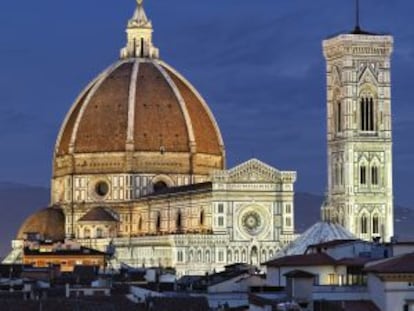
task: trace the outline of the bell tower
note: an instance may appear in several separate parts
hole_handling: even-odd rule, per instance
[[[357,2],[357,21],[355,29],[351,33],[343,34],[327,39],[323,43],[323,50],[327,65],[327,128],[328,154],[328,190],[326,202],[322,209],[322,217],[327,221],[339,223],[359,238],[366,240],[381,237],[382,241],[389,241],[393,234],[393,191],[392,168],[392,129],[391,106],[391,56],[393,48],[393,36],[373,33],[362,30],[359,24],[359,8]]]

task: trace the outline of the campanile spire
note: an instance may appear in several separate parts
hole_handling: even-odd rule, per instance
[[[121,59],[132,58],[159,58],[159,51],[153,44],[152,40],[152,36],[153,30],[152,23],[147,17],[144,8],[143,4],[143,0],[137,0],[137,7],[132,18],[128,22],[126,31],[127,35],[127,44],[121,51]]]

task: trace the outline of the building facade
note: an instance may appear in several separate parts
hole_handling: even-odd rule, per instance
[[[393,49],[393,36],[365,32],[358,27],[352,33],[339,35],[323,41],[323,49],[327,64],[327,129],[328,151],[328,190],[327,199],[322,209],[324,220],[339,223],[359,238],[366,240],[379,237],[388,242],[393,235],[393,190],[392,167],[392,127],[391,104],[391,56]]]
[[[29,217],[22,226],[6,262],[18,262],[21,258],[21,248],[28,233],[39,233],[49,240],[67,239],[76,241],[87,247],[104,251],[109,249],[113,255],[111,264],[117,268],[121,263],[137,267],[152,266],[175,267],[178,275],[197,274],[222,270],[225,265],[241,262],[257,265],[269,259],[281,248],[294,239],[294,187],[296,172],[280,171],[256,159],[250,160],[231,169],[225,169],[225,148],[218,124],[204,99],[190,83],[174,69],[159,58],[159,52],[152,42],[152,24],[145,14],[142,1],[138,1],[137,8],[127,27],[127,44],[121,51],[120,59],[88,84],[75,101],[64,120],[56,142],[51,190],[51,207]]]

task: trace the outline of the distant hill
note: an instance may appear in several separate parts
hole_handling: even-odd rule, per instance
[[[0,220],[0,258],[6,255],[10,248],[10,241],[15,237],[18,230],[24,219],[37,210],[44,208],[48,205],[50,196],[48,188],[36,187],[20,184],[0,182],[0,210],[4,212]],[[299,233],[303,232],[313,224],[320,220],[320,207],[323,201],[323,196],[298,192],[295,197],[295,221],[296,231]],[[395,209],[396,235],[403,239],[410,239],[414,240],[414,210],[412,209],[401,207],[397,205]]]

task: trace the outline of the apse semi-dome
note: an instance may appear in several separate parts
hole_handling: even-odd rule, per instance
[[[127,27],[128,40],[126,46],[121,52],[121,59],[100,74],[82,91],[67,115],[60,131],[55,148],[54,177],[62,176],[73,173],[80,174],[100,173],[125,172],[168,174],[208,175],[211,170],[224,168],[225,157],[223,140],[217,123],[206,102],[193,86],[174,69],[158,58],[158,50],[152,45],[152,23],[147,19],[141,3]]]
[[[65,239],[65,217],[63,211],[58,207],[50,207],[38,211],[33,214],[27,218],[21,226],[18,232],[16,240],[22,240],[26,238],[25,234],[29,234],[37,233],[41,235],[45,240],[60,241]]]

